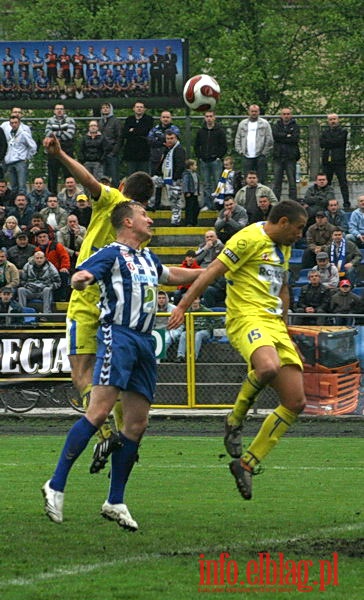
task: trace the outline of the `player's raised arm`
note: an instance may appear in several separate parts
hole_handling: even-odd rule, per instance
[[[195,298],[200,296],[207,287],[217,278],[223,276],[226,271],[229,269],[217,258],[201,273],[188,290],[170,316],[168,324],[168,329],[173,329],[178,327],[184,322],[184,313],[190,306]]]
[[[53,135],[51,135],[43,140],[43,145],[47,153],[60,161],[83,186],[89,190],[93,198],[97,199],[101,193],[101,185],[93,175],[80,163],[62,150],[60,143],[57,137]]]

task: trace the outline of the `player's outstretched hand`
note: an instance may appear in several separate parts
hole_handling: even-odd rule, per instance
[[[59,154],[61,150],[61,146],[59,141],[57,137],[52,134],[48,137],[44,138],[43,143],[43,145],[47,153],[51,155],[55,156]]]
[[[168,329],[174,329],[179,327],[184,321],[184,310],[177,306],[172,312],[170,317],[168,321]]]
[[[94,280],[94,277],[89,271],[85,270],[84,270],[76,272],[72,277],[71,282],[71,287],[75,289],[80,291],[84,290],[87,286],[87,285],[92,284]]]

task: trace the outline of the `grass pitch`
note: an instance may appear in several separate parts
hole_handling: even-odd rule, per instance
[[[284,438],[265,462],[265,472],[254,479],[254,497],[249,503],[240,497],[227,467],[229,459],[224,452],[220,437],[145,437],[141,451],[141,460],[134,470],[127,489],[126,503],[141,529],[135,533],[127,532],[100,517],[99,512],[108,490],[107,471],[91,476],[88,472],[91,448],[87,449],[76,464],[69,479],[65,500],[64,523],[58,526],[44,516],[40,487],[51,475],[65,436],[33,436],[1,435],[2,456],[0,475],[1,502],[0,521],[1,558],[0,597],[4,600],[117,600],[121,599],[180,600],[220,597],[235,591],[235,597],[250,598],[253,591],[259,599],[275,598],[284,592],[289,596],[298,597],[299,592],[266,584],[250,589],[227,585],[227,561],[233,561],[239,568],[239,582],[249,561],[258,561],[258,553],[269,553],[272,560],[278,561],[280,555],[298,565],[299,561],[312,561],[308,582],[318,581],[320,561],[333,561],[333,553],[338,553],[338,585],[327,584],[325,592],[315,583],[309,598],[342,599],[358,600],[364,597],[362,570],[364,531],[363,500],[363,440],[355,438]],[[229,555],[218,574],[217,584],[224,578],[224,586],[214,585],[213,570],[223,552]],[[210,572],[210,585],[201,586],[208,578],[207,560],[217,561]]]

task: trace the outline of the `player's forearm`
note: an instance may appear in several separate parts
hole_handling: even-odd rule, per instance
[[[168,285],[183,285],[192,283],[203,273],[204,269],[191,269],[180,267],[170,267],[169,270]]]
[[[57,157],[62,163],[72,174],[77,181],[78,181],[91,192],[92,197],[98,198],[101,192],[101,185],[83,165],[70,156],[65,152],[61,149]]]
[[[200,297],[207,287],[216,279],[224,274],[227,270],[223,263],[216,258],[199,276],[194,282],[188,290],[181,300],[178,305],[183,311],[187,310],[190,306],[195,298]]]

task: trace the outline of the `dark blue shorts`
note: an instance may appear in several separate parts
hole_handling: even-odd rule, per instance
[[[143,334],[118,325],[101,325],[97,333],[97,349],[93,380],[93,385],[107,385],[114,386],[124,391],[136,392],[146,397],[149,402],[153,402],[155,392],[157,371],[155,353],[155,340],[151,334]]]

